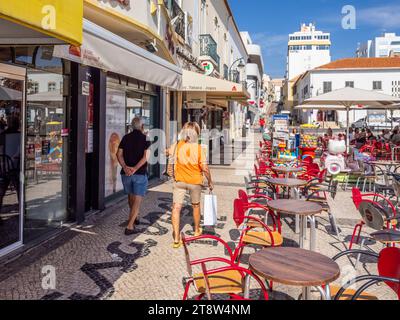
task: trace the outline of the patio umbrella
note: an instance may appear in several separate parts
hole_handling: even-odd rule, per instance
[[[5,87],[0,86],[0,100],[13,101],[18,100],[22,100],[22,92],[20,91]]]
[[[334,108],[342,107],[343,106],[347,113],[347,120],[346,139],[347,147],[349,147],[349,113],[351,108],[376,109],[389,109],[395,105],[400,103],[400,98],[399,98],[373,91],[372,91],[348,87],[337,90],[314,97],[308,99],[303,102],[304,105],[323,106],[334,106]]]

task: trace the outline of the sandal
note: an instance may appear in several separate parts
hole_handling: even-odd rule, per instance
[[[173,245],[173,249],[179,249],[183,244],[182,240],[178,241],[180,242],[174,242]]]
[[[199,228],[199,232],[197,234],[195,231],[194,235],[195,237],[199,237],[199,236],[203,235],[203,229],[201,228]]]

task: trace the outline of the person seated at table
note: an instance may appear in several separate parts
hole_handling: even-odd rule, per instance
[[[327,131],[327,134],[329,138],[333,138],[333,130],[329,127]]]
[[[384,130],[386,129],[382,130],[382,133],[378,136],[378,140],[385,143],[386,142],[390,140],[390,136],[391,136],[390,130]]]
[[[393,132],[390,138],[390,142],[396,145],[400,145],[400,131],[398,127],[396,127],[393,131]]]
[[[377,140],[377,139],[374,135],[372,131],[369,129],[367,129],[366,132],[366,137],[367,141],[372,142]]]
[[[357,139],[356,140],[356,145],[357,149],[359,149],[363,146],[364,146],[367,140],[366,139],[366,133],[365,129],[362,129],[362,130]]]

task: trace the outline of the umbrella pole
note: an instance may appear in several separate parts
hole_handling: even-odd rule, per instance
[[[347,118],[347,126],[346,139],[347,153],[351,152],[350,151],[350,139],[349,135],[350,129],[350,123],[349,119],[350,109],[349,107],[346,108]]]

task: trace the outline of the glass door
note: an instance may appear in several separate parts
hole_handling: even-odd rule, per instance
[[[22,123],[24,106],[25,86],[25,69],[8,65],[0,64],[0,256],[5,254],[22,245],[22,229],[23,195],[20,180],[21,164],[23,160],[23,153],[21,153],[21,149],[23,137],[22,130]]]

